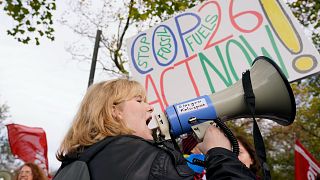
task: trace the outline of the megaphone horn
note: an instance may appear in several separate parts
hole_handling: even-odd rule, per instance
[[[255,116],[259,118],[264,118],[273,120],[279,124],[286,126],[291,124],[294,120],[296,112],[296,108],[294,96],[292,90],[288,81],[278,66],[270,59],[264,56],[260,56],[256,58],[250,71],[252,88],[255,96],[255,103],[256,105]],[[251,117],[251,115],[244,101],[244,92],[242,84],[242,79],[241,79],[230,87],[222,91],[215,93],[210,96],[212,102],[220,119],[229,119]]]
[[[252,117],[252,115],[246,104],[244,96],[244,91],[242,83],[242,78],[240,80],[228,88],[219,92],[209,95],[201,96],[197,98],[175,104],[166,108],[165,112],[155,116],[158,123],[161,135],[165,136],[165,139],[171,139],[170,134],[174,139],[182,134],[193,132],[191,126],[204,123],[199,121],[193,121],[194,119],[207,120],[214,120],[218,118],[224,121],[232,119]],[[270,58],[263,56],[259,56],[254,61],[250,73],[252,89],[255,97],[255,117],[270,119],[281,125],[286,126],[292,124],[295,118],[296,110],[295,100],[292,90],[288,81],[277,65]],[[204,132],[197,134],[199,139],[203,139]]]

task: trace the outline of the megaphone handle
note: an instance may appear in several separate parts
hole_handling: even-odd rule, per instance
[[[198,141],[202,141],[203,140],[206,129],[211,125],[219,127],[224,133],[230,142],[232,146],[233,151],[238,157],[239,153],[239,145],[237,140],[230,129],[218,118],[217,118],[213,120],[211,119],[195,119],[198,121],[205,121],[203,122],[192,126],[192,128],[194,135]]]

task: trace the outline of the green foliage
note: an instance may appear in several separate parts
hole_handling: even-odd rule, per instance
[[[12,36],[20,42],[24,44],[28,44],[31,40],[35,41],[35,44],[38,45],[40,44],[39,38],[45,37],[52,41],[54,40],[54,34],[53,36],[54,31],[53,24],[53,17],[52,13],[56,10],[55,0],[4,0],[4,2],[0,3],[3,7],[3,11],[4,10],[8,16],[12,18],[14,26],[12,29],[7,30],[8,35]]]
[[[12,155],[8,140],[6,128],[3,122],[8,116],[9,107],[5,104],[0,104],[0,170],[10,170],[8,171],[14,170],[19,166],[21,165],[21,161],[18,160]]]
[[[149,18],[156,17],[157,17],[162,21],[166,19],[172,15],[178,12],[180,12],[193,7],[203,1],[203,0],[198,1],[194,0],[142,0],[140,4],[136,3],[132,10],[131,16],[134,20],[139,21],[143,21]]]
[[[293,84],[293,87],[296,98],[298,109],[296,117],[296,126],[297,126],[295,131],[296,137],[300,139],[301,143],[314,155],[316,159],[320,160],[320,156],[319,152],[320,146],[320,98],[319,94],[320,92],[320,75],[318,74],[310,77],[300,82]]]
[[[4,120],[8,117],[7,113],[9,108],[6,104],[2,104],[1,106],[0,104],[0,122]]]
[[[319,13],[320,9],[320,1],[308,0],[297,0],[295,1],[287,4],[290,6],[293,13],[298,19],[302,25],[311,29],[312,33],[312,39],[317,49],[320,51],[320,33],[319,35],[320,27],[320,17],[318,13]]]

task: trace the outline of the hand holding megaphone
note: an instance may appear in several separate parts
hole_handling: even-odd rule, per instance
[[[214,126],[208,126],[208,127],[206,130],[205,135],[203,139],[203,142],[199,143],[197,147],[198,147],[203,154],[207,154],[207,151],[211,149],[217,147],[221,147],[230,150],[232,150],[231,144],[227,137],[224,134],[220,129]]]
[[[155,116],[157,126],[160,132],[159,135],[166,139],[176,138],[183,134],[193,132],[199,140],[203,139],[206,129],[218,119],[224,121],[238,118],[251,117],[251,113],[246,104],[245,99],[245,94],[241,78],[240,80],[225,90],[209,95],[202,96],[166,107],[166,111]],[[250,71],[252,89],[255,97],[255,117],[271,119],[280,124],[285,126],[289,125],[294,121],[296,110],[295,101],[292,90],[289,83],[277,65],[271,60],[271,59],[261,56],[256,58]]]

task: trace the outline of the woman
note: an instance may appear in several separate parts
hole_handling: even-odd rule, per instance
[[[33,163],[25,163],[25,164],[21,166],[18,172],[18,175],[16,176],[16,180],[46,180],[48,179],[45,175],[42,169],[37,165]]]
[[[174,149],[172,143],[168,141],[158,144],[154,142],[151,131],[147,126],[152,118],[153,107],[147,104],[146,93],[142,85],[135,81],[124,79],[118,79],[109,81],[101,82],[90,87],[87,92],[74,119],[72,126],[65,137],[57,154],[57,158],[62,161],[62,165],[60,169],[66,166],[83,154],[95,154],[87,164],[89,168],[91,179],[95,180],[106,179],[131,179],[135,180],[152,179],[193,179],[193,171],[187,165],[181,153]],[[249,179],[253,177],[250,171],[243,170],[243,165],[231,151],[230,143],[224,135],[216,127],[209,127],[200,148],[203,153],[207,155],[206,162],[208,179],[212,178],[218,179],[226,174],[230,177],[241,179]],[[100,142],[107,142],[102,147]]]
[[[186,137],[187,138],[182,139],[181,144],[182,153],[183,153],[185,158],[187,159],[188,163],[187,163],[190,168],[195,172],[194,175],[194,180],[202,180],[206,179],[204,167],[194,164],[190,163],[193,162],[193,159],[198,159],[203,161],[205,157],[200,150],[198,146],[198,141],[194,138],[192,134],[191,134]]]
[[[236,136],[239,144],[239,150],[240,148],[238,159],[244,164],[257,176],[260,169],[260,165],[254,148],[250,142],[243,136],[239,135]]]

